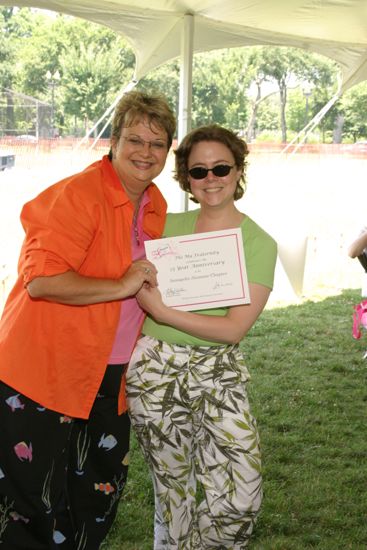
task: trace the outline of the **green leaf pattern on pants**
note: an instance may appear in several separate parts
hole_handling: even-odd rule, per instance
[[[152,473],[156,499],[155,550],[194,550],[227,549],[238,550],[246,548],[262,500],[261,465],[258,434],[255,421],[250,412],[246,389],[249,376],[239,345],[220,345],[213,347],[197,347],[168,344],[146,336],[139,340],[131,360],[127,377],[127,388],[130,416],[139,442]]]

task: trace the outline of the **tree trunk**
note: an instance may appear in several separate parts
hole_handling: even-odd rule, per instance
[[[343,115],[339,113],[336,118],[335,120],[333,132],[333,143],[338,144],[340,144],[342,140],[342,136],[344,121],[344,117]]]
[[[6,91],[8,92],[5,92],[6,98],[6,113],[5,134],[8,135],[13,135],[16,133],[15,130],[15,123],[14,106],[14,102],[13,97],[10,91]]]
[[[261,82],[256,81],[257,91],[256,99],[252,102],[252,109],[249,122],[246,131],[246,141],[249,142],[256,138],[256,125],[258,106],[261,100]]]
[[[287,129],[285,111],[287,99],[287,88],[285,84],[280,82],[279,81],[280,105],[280,112],[281,126],[282,142],[285,143],[287,142]]]

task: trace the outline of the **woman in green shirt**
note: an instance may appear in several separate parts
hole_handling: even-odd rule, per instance
[[[229,130],[214,125],[195,129],[185,137],[176,152],[176,177],[182,189],[188,192],[192,200],[200,204],[200,209],[168,215],[164,232],[166,237],[241,227],[251,304],[190,312],[166,307],[157,288],[144,287],[138,295],[139,304],[149,313],[131,360],[127,376],[127,396],[132,423],[152,474],[156,501],[155,534],[154,550],[211,550],[215,548],[238,550],[246,547],[260,507],[262,496],[259,440],[255,420],[251,414],[247,397],[246,386],[249,376],[239,344],[253,325],[265,306],[272,288],[277,252],[276,242],[251,219],[236,208],[235,201],[243,196],[248,150],[246,143]]]

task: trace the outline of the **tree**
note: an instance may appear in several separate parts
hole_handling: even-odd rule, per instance
[[[248,81],[244,68],[247,52],[245,48],[220,50],[203,54],[197,54],[194,59],[193,76],[193,127],[214,122],[237,130],[245,127],[247,116],[247,96],[245,92]]]
[[[1,7],[0,12],[0,87],[5,93],[7,105],[5,111],[5,115],[2,122],[2,132],[11,133],[15,127],[15,118],[13,97],[9,91],[16,85],[17,79],[17,70],[20,47],[24,39],[28,38],[32,24],[32,15],[29,9],[18,10],[13,7]]]
[[[130,80],[134,65],[134,53],[123,38],[105,27],[82,20],[59,14],[52,17],[41,12],[30,15],[30,23],[27,29],[28,34],[27,41],[17,42],[16,86],[19,91],[49,103],[51,113],[55,112],[58,126],[69,132],[74,127],[78,127],[81,119],[85,129],[101,117],[119,90]],[[17,16],[25,18],[24,9],[17,11]],[[56,81],[53,75],[59,75],[60,79]]]
[[[287,142],[287,136],[286,107],[289,87],[298,84],[303,81],[310,82],[315,88],[322,87],[324,91],[331,83],[332,79],[335,75],[335,64],[321,57],[296,48],[272,47],[252,47],[248,62],[254,80],[259,88],[265,82],[275,82],[278,88],[280,103],[280,122],[282,138],[282,142]],[[258,91],[257,103],[261,100],[260,93]],[[256,110],[252,115],[256,114]]]
[[[306,111],[309,107],[309,118],[311,118],[319,112],[336,93],[338,84],[339,69],[334,61],[320,55],[307,53],[305,59],[303,77],[308,88],[310,94],[307,98],[307,92],[305,88],[302,90],[305,97],[306,105]],[[326,132],[332,133],[338,113],[337,105],[334,105],[324,116],[318,124],[322,134],[322,140],[324,143],[326,136]]]
[[[92,123],[97,121],[112,102],[118,90],[128,83],[130,75],[124,74],[121,66],[119,52],[115,50],[108,52],[99,50],[99,45],[79,43],[62,55],[60,59],[60,64],[63,76],[64,102],[65,113],[84,120],[84,132],[88,133]]]
[[[221,124],[234,129],[242,129],[245,124],[247,115],[246,111],[247,99],[245,92],[247,84],[246,76],[243,70],[246,53],[244,48],[239,49],[221,50],[203,54],[194,55],[193,76],[192,107],[192,127],[213,123]],[[152,71],[139,82],[139,88],[149,91],[163,92],[171,105],[177,110],[178,104],[180,71],[178,61],[176,60]]]
[[[171,62],[158,67],[150,72],[139,81],[138,86],[139,89],[151,93],[163,94],[166,98],[172,109],[176,112],[178,111],[179,88],[180,72],[178,61],[175,60]]]
[[[249,108],[250,112],[246,130],[246,139],[249,143],[256,138],[256,132],[257,120],[260,104],[268,97],[269,93],[264,96],[262,90],[264,83],[269,82],[268,76],[264,73],[261,65],[262,61],[261,57],[262,53],[261,49],[254,47],[249,49],[249,53],[245,69],[245,73],[247,74],[251,84],[249,86],[247,94],[249,98]]]
[[[65,126],[68,131],[77,127],[77,121],[82,119],[84,132],[88,132],[91,126],[95,124],[103,115],[121,89],[125,87],[132,78],[135,60],[133,51],[126,41],[111,30],[99,25],[76,19],[59,16],[56,21],[56,33],[60,30],[65,37],[62,52],[59,57],[60,72],[62,77],[59,88],[62,93],[61,103],[63,112],[65,116]]]
[[[343,127],[344,133],[354,141],[362,139],[367,139],[367,115],[366,111],[367,97],[367,82],[362,82],[349,90],[344,94],[340,101],[340,113],[343,118],[344,125]]]

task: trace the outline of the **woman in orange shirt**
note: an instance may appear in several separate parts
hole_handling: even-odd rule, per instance
[[[112,128],[110,153],[81,172],[52,185],[23,207],[21,219],[25,232],[19,263],[19,277],[6,303],[0,326],[0,540],[4,549],[42,550],[62,543],[62,548],[98,549],[112,524],[127,474],[130,423],[126,411],[124,388],[124,371],[145,316],[134,297],[144,283],[157,285],[155,267],[144,257],[144,240],[161,236],[165,219],[166,203],[152,180],[163,170],[175,130],[175,116],[163,98],[134,91],[124,95],[116,108]]]

